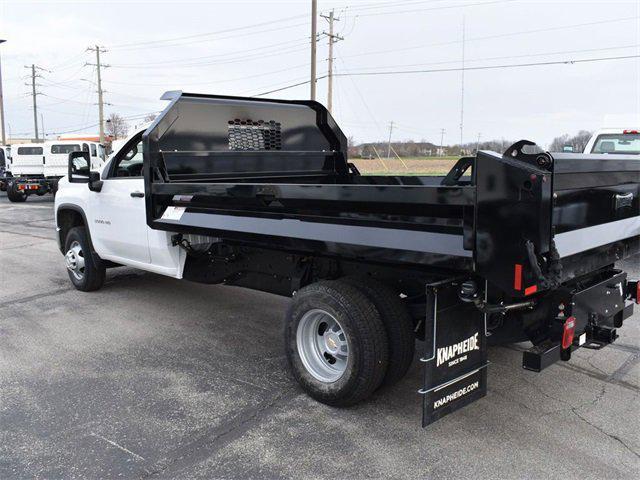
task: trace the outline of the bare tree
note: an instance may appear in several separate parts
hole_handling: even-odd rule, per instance
[[[577,135],[573,139],[574,149],[579,152],[583,152],[586,145],[593,134],[593,132],[584,130],[580,130]]]
[[[155,114],[149,114],[144,117],[144,122],[149,123],[153,122],[156,119],[157,115]]]
[[[106,127],[107,133],[115,139],[121,138],[126,136],[129,128],[127,123],[123,117],[116,113],[111,113],[109,117],[106,122]]]
[[[572,147],[574,152],[582,152],[592,135],[592,132],[584,130],[580,130],[576,135],[572,136],[565,134],[558,137],[554,138],[549,148],[550,152],[562,152],[565,146]]]

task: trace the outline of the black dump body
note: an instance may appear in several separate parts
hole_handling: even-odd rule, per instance
[[[491,152],[479,152],[476,157],[461,159],[446,177],[396,176],[362,176],[348,163],[346,138],[326,109],[317,102],[273,100],[178,93],[145,134],[145,172],[147,196],[147,222],[151,228],[182,233],[198,234],[296,252],[454,272],[474,272],[511,297],[524,297],[596,270],[640,251],[640,160],[621,155],[525,154],[528,142],[519,142],[502,155]],[[178,219],[164,213],[169,206],[185,207]]]
[[[315,102],[254,99],[186,94],[179,94],[144,134],[147,221],[150,228],[172,232],[171,241],[187,250],[184,278],[200,282],[232,284],[288,295],[313,281],[359,275],[375,275],[401,292],[425,348],[421,359],[425,365],[423,420],[424,426],[486,395],[487,342],[531,340],[534,346],[523,354],[523,367],[538,372],[559,359],[569,360],[573,348],[599,348],[615,340],[619,328],[632,311],[631,299],[638,299],[637,285],[615,268],[615,262],[640,252],[640,158],[627,156],[535,153],[532,142],[520,141],[502,154],[486,152],[460,159],[445,177],[363,176],[348,162],[346,138],[325,108]],[[198,238],[206,238],[204,249],[193,247]]]

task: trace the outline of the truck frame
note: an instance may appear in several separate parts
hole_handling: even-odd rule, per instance
[[[420,361],[424,364],[423,427],[487,394],[487,345],[528,340],[533,346],[523,353],[523,368],[539,372],[558,360],[568,361],[577,348],[599,349],[614,341],[639,298],[639,286],[614,264],[640,252],[640,160],[625,157],[543,152],[528,141],[517,142],[503,154],[481,151],[474,156],[461,158],[446,176],[364,176],[348,160],[346,138],[327,110],[317,102],[229,97],[172,92],[164,95],[171,103],[146,131],[129,141],[100,172],[91,172],[86,153],[70,153],[68,178],[61,180],[56,205],[58,236],[72,282],[82,291],[100,288],[106,267],[127,264],[166,274],[152,259],[148,265],[114,256],[102,246],[100,229],[107,221],[114,234],[115,221],[86,205],[99,205],[102,188],[116,177],[121,160],[132,156],[127,150],[143,142],[143,192],[131,191],[144,202],[147,232],[175,259],[174,277],[202,283],[233,285],[293,297],[285,318],[285,349],[293,375],[307,393],[321,402],[338,406],[353,405],[403,377],[414,357],[415,339],[424,340]]]

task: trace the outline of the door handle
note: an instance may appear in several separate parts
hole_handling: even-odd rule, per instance
[[[633,203],[634,194],[631,192],[627,192],[629,193],[615,195],[614,200],[614,205],[616,210],[625,207],[632,207]]]
[[[145,196],[144,192],[136,191],[134,191],[130,193],[130,196],[136,198],[144,198]]]

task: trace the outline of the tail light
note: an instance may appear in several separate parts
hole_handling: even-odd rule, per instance
[[[572,345],[574,337],[575,331],[576,321],[575,317],[571,316],[572,317],[568,317],[564,324],[563,330],[562,343],[562,349],[568,349]]]
[[[640,281],[637,281],[636,284],[636,293],[635,298],[636,304],[640,304]]]
[[[637,130],[623,130],[623,134],[637,134],[640,132]]]

